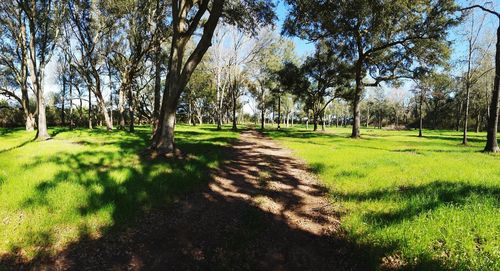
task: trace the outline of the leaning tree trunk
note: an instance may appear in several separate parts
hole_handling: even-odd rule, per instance
[[[26,131],[33,131],[36,123],[36,120],[33,114],[30,110],[28,90],[27,81],[27,59],[26,36],[26,27],[24,23],[22,23],[20,31],[20,37],[22,42],[21,47],[21,64],[20,75],[18,79],[21,89],[21,96],[22,94],[21,100],[25,118],[25,127]]]
[[[499,152],[499,149],[497,141],[498,117],[499,112],[500,72],[500,16],[499,19],[499,25],[497,29],[496,55],[495,58],[495,71],[494,88],[492,93],[492,97],[490,105],[490,116],[488,120],[487,137],[487,142],[484,151],[487,152]]]
[[[95,89],[94,93],[96,97],[98,105],[99,106],[105,121],[106,127],[108,131],[109,131],[113,130],[113,126],[111,122],[105,102],[101,90],[101,83],[98,72],[94,71],[95,84]]]

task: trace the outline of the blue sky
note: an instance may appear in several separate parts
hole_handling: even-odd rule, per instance
[[[300,56],[304,56],[313,52],[314,50],[314,45],[310,42],[294,37],[290,38],[294,41],[296,47],[295,49],[296,53]],[[281,32],[284,19],[286,18],[287,12],[288,14],[287,8],[283,2],[284,1],[279,1],[277,7],[277,18],[278,16],[277,29],[280,33]]]

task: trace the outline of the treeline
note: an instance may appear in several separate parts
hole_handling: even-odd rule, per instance
[[[37,129],[37,140],[48,139],[47,125],[84,126],[90,128],[100,124],[110,130],[117,128],[133,131],[136,124],[151,124],[153,128],[152,149],[163,154],[174,152],[174,133],[176,121],[197,124],[212,122],[220,129],[224,123],[231,123],[234,130],[242,120],[258,122],[263,129],[268,122],[287,126],[297,122],[304,123],[316,130],[325,125],[352,125],[352,138],[359,138],[362,125],[400,129],[407,128],[464,129],[464,144],[468,128],[479,130],[491,128],[492,118],[498,118],[498,102],[493,102],[499,84],[493,85],[493,41],[483,41],[479,36],[482,21],[467,9],[462,9],[453,1],[324,1],[308,0],[286,1],[288,12],[280,33],[276,25],[275,4],[272,0],[178,0],[174,1],[152,0],[19,0],[0,2],[0,94],[5,98],[0,105],[0,124],[7,126],[23,124],[27,130]],[[468,42],[467,56],[461,63],[450,65],[451,43],[447,40],[450,28],[461,24],[467,26],[464,36]],[[293,44],[287,37],[299,37],[315,44],[315,51],[305,57],[297,57]],[[57,78],[58,89],[45,89],[48,78]],[[412,91],[402,93],[403,84]]]

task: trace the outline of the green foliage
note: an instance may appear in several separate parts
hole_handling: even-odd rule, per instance
[[[375,270],[382,263],[394,265],[398,268],[416,270],[500,270],[500,180],[498,168],[499,157],[481,153],[485,137],[483,133],[471,133],[469,147],[461,146],[461,132],[437,131],[424,131],[424,138],[417,138],[417,131],[398,131],[364,130],[365,136],[359,141],[348,138],[349,128],[334,128],[325,133],[316,133],[299,130],[272,131],[268,134],[293,150],[297,156],[304,159],[329,189],[333,205],[342,216],[342,224],[351,239],[361,245],[371,247],[369,254]]]
[[[51,130],[52,140],[44,142],[31,142],[35,134],[19,130],[0,130],[0,222],[0,255],[7,253],[16,253],[29,259],[44,253],[54,253],[83,236],[97,237],[114,227],[121,227],[134,222],[138,214],[152,208],[163,208],[184,193],[209,182],[208,171],[216,167],[224,158],[223,151],[226,145],[236,138],[238,134],[227,131],[215,131],[207,126],[198,127],[178,126],[176,145],[184,151],[190,154],[190,158],[167,160],[163,159],[153,160],[144,152],[150,133],[150,127],[139,127],[135,133],[118,132],[108,132],[99,129],[91,130],[68,130],[60,128]]]

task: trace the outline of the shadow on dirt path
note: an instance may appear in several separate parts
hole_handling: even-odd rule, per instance
[[[362,266],[367,262],[363,258],[367,249],[352,244],[344,239],[337,218],[325,196],[326,192],[307,171],[303,163],[293,158],[290,152],[255,131],[243,131],[241,136],[230,151],[230,159],[208,177],[212,180],[205,188],[187,195],[166,209],[152,211],[143,215],[135,226],[120,231],[111,231],[98,239],[84,238],[72,245],[55,257],[40,259],[19,268],[26,270],[372,270],[374,266]]]

